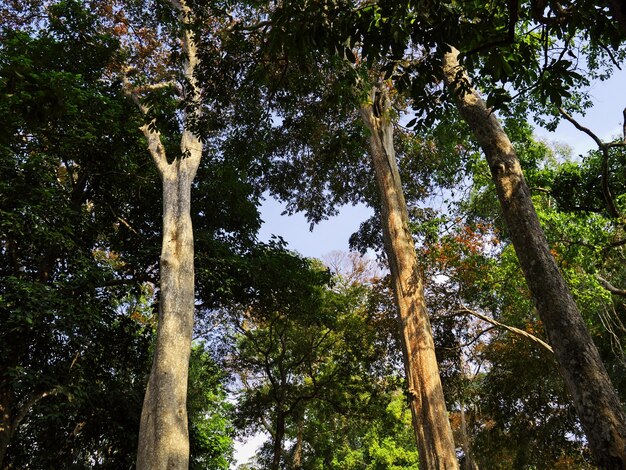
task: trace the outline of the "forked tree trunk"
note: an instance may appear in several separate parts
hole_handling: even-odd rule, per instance
[[[154,358],[142,409],[137,460],[137,470],[187,470],[189,462],[189,445],[187,405],[188,370],[194,319],[194,250],[191,214],[191,187],[201,159],[203,147],[201,140],[185,128],[180,141],[181,156],[168,163],[160,133],[146,124],[141,128],[148,142],[148,148],[161,177],[163,189],[163,219],[162,248],[160,260],[160,307]],[[183,70],[187,82],[186,91],[193,104],[199,104],[200,92],[193,74],[198,60],[193,34],[187,27],[191,17],[191,11],[184,1],[172,0],[172,4],[179,14],[183,28],[182,44],[185,60]],[[148,111],[135,97],[142,111]],[[195,110],[193,118],[197,118],[199,111]],[[189,124],[186,114],[184,125]]]
[[[198,156],[178,159],[165,167],[161,173],[163,188],[163,236],[160,263],[160,308],[155,350],[152,368],[142,410],[137,461],[137,468],[141,470],[187,469],[189,456],[188,426],[186,405],[189,361],[194,318],[194,254],[192,225],[190,213],[191,186],[199,160]]]
[[[393,127],[389,117],[389,100],[386,88],[382,85],[373,89],[372,104],[362,106],[360,111],[364,122],[371,132],[370,151],[381,199],[381,216],[385,249],[390,268],[395,298],[397,304],[402,338],[406,376],[411,399],[410,404],[420,460],[420,470],[445,469],[458,469],[458,465],[435,353],[431,327],[424,299],[422,278],[416,255],[414,243],[408,224],[408,215],[396,160],[393,142]]]
[[[559,368],[572,399],[595,461],[598,466],[605,469],[626,469],[626,418],[618,397],[585,324],[553,257],[538,218],[514,148],[495,116],[470,85],[467,77],[457,60],[458,51],[453,49],[444,55],[443,68],[445,81],[456,96],[458,109],[485,153],[497,191],[501,207],[512,241],[538,312],[555,353]]]

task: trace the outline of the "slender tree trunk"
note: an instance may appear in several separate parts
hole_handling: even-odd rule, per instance
[[[469,81],[458,62],[458,51],[454,49],[444,56],[443,67],[445,82],[456,95],[459,112],[467,123],[486,155],[506,223],[529,288],[555,354],[560,369],[586,435],[596,464],[605,469],[626,469],[626,418],[617,394],[611,383],[602,361],[575,303],[551,253],[537,215],[515,151],[510,141],[493,113],[486,106],[476,91],[469,86]],[[460,82],[465,82],[462,93]]]
[[[389,262],[401,328],[406,376],[411,400],[411,408],[420,461],[420,470],[440,469],[459,469],[439,374],[431,328],[424,298],[422,278],[416,255],[413,239],[408,227],[408,214],[398,170],[393,142],[393,127],[388,115],[389,100],[386,88],[381,85],[373,89],[372,103],[361,107],[361,115],[371,134],[371,155],[381,199],[381,213],[385,250]]]
[[[304,417],[300,415],[297,420],[297,430],[296,441],[293,454],[292,463],[292,470],[301,470],[302,468],[303,437]]]
[[[13,394],[9,387],[3,387],[0,391],[0,469],[5,467],[3,465],[4,460],[12,434],[12,422]]]
[[[470,437],[467,429],[467,425],[465,411],[465,406],[463,401],[460,401],[459,405],[460,409],[460,427],[461,443],[463,450],[464,454],[464,458],[463,463],[464,470],[478,470],[478,466],[475,462],[472,455],[472,447]]]
[[[284,412],[280,408],[280,404],[277,409],[276,424],[274,436],[273,456],[272,463],[270,469],[273,470],[279,470],[282,453],[283,443],[285,431],[285,416]]]

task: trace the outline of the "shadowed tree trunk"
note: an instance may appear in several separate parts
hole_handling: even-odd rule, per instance
[[[12,409],[14,401],[12,391],[7,387],[2,387],[0,390],[0,468],[3,468],[3,463],[10,440],[12,436]]]
[[[284,437],[285,433],[285,414],[281,407],[283,405],[279,403],[277,407],[276,422],[273,439],[273,452],[272,463],[270,469],[273,470],[279,470],[282,456],[283,444]]]
[[[443,70],[446,84],[456,96],[459,112],[470,128],[486,155],[506,223],[529,288],[555,354],[559,368],[572,399],[595,461],[599,467],[607,469],[626,469],[626,418],[617,394],[611,383],[602,361],[575,303],[551,253],[537,215],[514,148],[495,116],[470,85],[468,77],[458,63],[458,51],[453,49],[444,55]]]
[[[303,437],[304,419],[301,413],[297,418],[296,423],[297,431],[296,438],[296,442],[294,448],[292,460],[292,470],[302,470]]]
[[[360,112],[363,120],[371,132],[370,151],[381,200],[381,217],[386,255],[389,263],[401,330],[406,376],[411,399],[410,404],[420,459],[420,469],[459,469],[439,374],[431,328],[424,298],[422,277],[416,255],[413,239],[408,227],[408,215],[396,160],[393,142],[393,127],[388,113],[390,105],[387,88],[380,83],[372,92],[372,103],[362,106]]]

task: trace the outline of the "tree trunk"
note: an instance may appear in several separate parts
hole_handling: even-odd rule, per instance
[[[189,122],[200,117],[200,92],[194,72],[199,60],[191,26],[194,14],[184,0],[170,0],[171,5],[178,14],[182,30],[181,43],[184,58],[183,71],[186,81],[183,98],[187,98],[194,106],[190,116],[183,111],[183,128],[180,144],[181,156],[168,163],[160,132],[154,129],[154,122],[140,127],[148,143],[148,149],[160,174],[163,190],[163,223],[162,246],[160,261],[160,308],[154,356],[141,415],[137,461],[137,470],[187,470],[189,462],[189,442],[187,410],[186,406],[189,362],[193,329],[195,296],[194,287],[194,250],[191,214],[191,187],[201,160],[203,148],[202,141],[188,129]],[[144,114],[148,113],[149,108],[141,102],[137,91],[125,77],[125,88]]]
[[[393,127],[388,115],[389,101],[387,89],[381,84],[373,90],[372,103],[361,107],[361,115],[371,134],[371,155],[381,199],[381,213],[385,250],[389,262],[402,337],[405,367],[408,387],[411,398],[410,404],[420,459],[420,470],[440,469],[459,469],[435,354],[431,328],[423,294],[423,283],[412,236],[408,227],[408,214],[398,171],[393,142]]]
[[[458,109],[485,153],[497,191],[502,210],[514,246],[539,315],[555,353],[559,368],[578,414],[596,464],[605,469],[626,469],[626,418],[617,394],[611,383],[598,352],[552,255],[533,205],[515,150],[495,116],[487,107],[475,90],[469,87],[469,80],[457,61],[458,51],[454,49],[444,55],[443,68],[445,81],[456,96]],[[463,92],[459,92],[464,81]]]
[[[11,389],[7,386],[0,389],[0,469],[4,468],[3,464],[7,449],[13,433],[12,427],[13,421],[12,414],[12,410],[14,402],[14,398]]]
[[[285,414],[280,408],[281,404],[277,407],[276,426],[274,436],[273,456],[272,463],[270,469],[273,470],[280,470],[280,463],[282,455],[282,450],[285,431]]]
[[[292,470],[301,470],[302,468],[303,439],[303,434],[304,420],[303,416],[299,416],[296,424],[297,428],[296,442],[293,453],[292,464]]]
[[[465,413],[465,406],[463,401],[461,400],[459,404],[460,410],[460,435],[461,445],[463,450],[464,456],[463,464],[464,470],[479,470],[477,465],[473,459],[472,453],[472,449],[471,440],[467,429],[467,425]]]
[[[184,469],[188,467],[189,450],[186,406],[188,371],[194,315],[194,254],[192,225],[190,213],[191,186],[197,166],[190,158],[176,160],[162,173],[163,191],[163,236],[160,263],[160,308],[154,359],[142,410],[137,465],[137,469]]]

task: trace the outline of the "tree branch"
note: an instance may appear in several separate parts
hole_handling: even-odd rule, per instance
[[[615,295],[622,296],[626,297],[626,290],[615,287],[606,280],[599,275],[595,275],[596,278],[603,287],[610,292]]]
[[[151,130],[151,127],[154,127],[155,120],[153,119],[149,124],[145,124],[139,128],[147,139],[148,149],[155,163],[159,172],[162,177],[167,174],[169,165],[167,161],[166,152],[161,140],[161,133],[156,130]]]
[[[617,208],[610,190],[609,183],[609,148],[617,145],[604,143],[598,136],[589,129],[583,126],[579,123],[563,109],[559,107],[558,109],[561,115],[567,120],[573,124],[576,128],[590,136],[596,143],[603,156],[601,167],[601,180],[602,190],[606,205],[610,216],[616,219],[621,217],[620,213]]]
[[[30,410],[35,404],[44,398],[48,396],[52,396],[57,394],[61,391],[60,387],[55,387],[50,390],[45,391],[34,394],[29,397],[26,401],[19,409],[16,415],[11,424],[11,434],[13,434],[17,428],[19,426]]]
[[[480,319],[496,327],[502,328],[510,332],[515,334],[526,338],[540,346],[551,353],[555,353],[554,352],[551,346],[539,338],[525,331],[499,322],[465,306],[461,304],[461,307],[458,311],[461,313],[467,313]]]
[[[599,137],[589,129],[583,126],[579,123],[561,107],[559,107],[558,110],[561,115],[567,120],[571,123],[579,130],[585,133],[592,138],[599,148],[601,149],[606,146]]]

